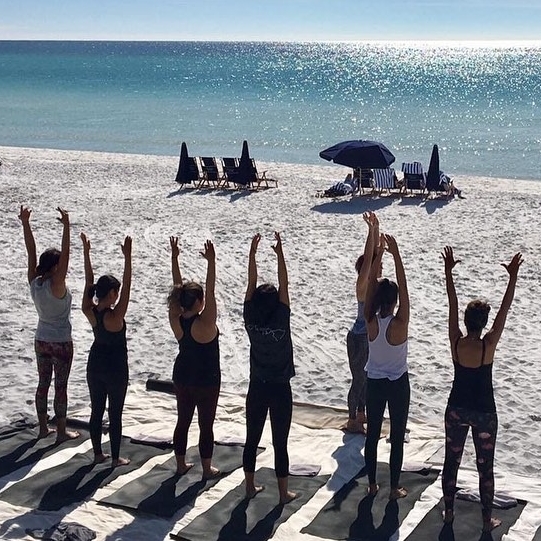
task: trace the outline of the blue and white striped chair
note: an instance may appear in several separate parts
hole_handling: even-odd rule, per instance
[[[385,168],[383,169],[373,169],[374,179],[374,188],[381,194],[383,190],[387,190],[389,193],[392,188],[397,188],[395,181],[396,177],[394,168]]]
[[[410,190],[410,193],[413,193],[413,190],[418,190],[421,194],[424,192],[426,185],[426,175],[423,171],[422,163],[418,162],[404,162],[402,165],[402,171],[404,174],[404,180],[405,190]]]

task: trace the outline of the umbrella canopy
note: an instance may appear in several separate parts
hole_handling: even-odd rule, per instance
[[[429,191],[436,191],[440,184],[440,168],[439,153],[438,146],[435,144],[433,147],[429,166],[426,179],[426,189]]]
[[[386,168],[395,161],[395,157],[386,146],[379,142],[364,140],[352,140],[339,143],[320,152],[320,157],[338,164],[354,168],[366,168],[370,169],[375,168]]]
[[[192,180],[198,180],[198,173],[194,159],[188,156],[188,151],[186,143],[182,141],[181,147],[179,165],[175,181],[181,184],[186,184],[191,183]]]
[[[237,173],[234,178],[237,184],[248,185],[255,179],[253,166],[252,161],[249,154],[248,144],[245,139],[243,142],[242,150]]]

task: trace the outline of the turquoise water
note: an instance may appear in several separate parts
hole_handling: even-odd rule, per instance
[[[418,160],[428,165],[432,144],[439,143],[442,168],[451,173],[541,179],[541,47],[490,47],[412,46],[340,43],[102,42],[0,42],[0,145],[175,155],[181,142],[186,140],[191,155],[240,155],[242,139],[248,139],[252,156],[265,161],[325,164],[317,155],[320,150],[341,140],[355,138],[381,140],[393,151],[398,162]]]

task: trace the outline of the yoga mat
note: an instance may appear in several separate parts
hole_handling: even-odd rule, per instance
[[[199,495],[213,486],[222,478],[242,466],[242,460],[243,446],[215,445],[213,455],[213,465],[221,471],[221,475],[214,479],[202,480],[202,470],[197,446],[188,448],[185,461],[194,463],[193,467],[182,476],[176,475],[176,460],[174,456],[162,464],[156,466],[148,472],[127,484],[117,491],[99,501],[100,504],[124,508],[168,518],[174,515],[181,508],[192,503]],[[258,448],[258,455],[264,449]]]
[[[131,443],[129,438],[123,437],[121,444],[121,455],[131,459],[130,465],[112,468],[110,459],[101,464],[93,464],[94,455],[92,450],[77,454],[64,463],[38,473],[30,478],[21,480],[0,493],[0,499],[16,505],[42,510],[55,511],[65,506],[85,499],[92,495],[96,490],[122,475],[138,468],[153,456],[166,453],[166,451],[146,445],[139,445]],[[110,453],[108,441],[104,446],[104,453]]]
[[[493,517],[501,519],[502,524],[491,532],[491,535],[482,535],[482,528],[481,505],[477,502],[455,499],[454,512],[455,518],[452,526],[444,526],[442,519],[442,513],[444,509],[443,499],[427,514],[408,537],[406,541],[424,541],[428,540],[451,541],[478,541],[483,540],[500,541],[502,537],[516,521],[519,517],[526,503],[520,499],[517,506],[509,509],[493,509]]]
[[[169,534],[172,539],[184,541],[266,541],[272,536],[280,524],[284,522],[307,502],[328,480],[330,476],[326,475],[313,477],[289,477],[289,489],[297,493],[298,498],[285,505],[278,504],[279,497],[274,469],[262,468],[255,472],[256,484],[266,486],[264,490],[251,499],[245,499],[245,483],[243,482],[225,495],[222,499],[209,509],[197,517],[187,526],[175,534]]]
[[[541,526],[536,532],[536,533],[532,541],[541,541]]]
[[[67,440],[59,444],[55,444],[56,434],[52,434],[45,438],[37,439],[37,429],[30,429],[26,429],[12,432],[10,436],[0,440],[0,477],[7,475],[23,467],[37,463],[40,459],[49,456],[58,451],[63,449],[76,447],[89,438],[89,433],[79,429],[80,435],[77,439]]]
[[[389,470],[388,464],[378,463],[377,477],[380,488],[378,492],[374,497],[367,494],[368,482],[364,468],[356,476],[340,489],[322,509],[310,524],[302,529],[301,532],[328,539],[353,539],[358,540],[389,539],[399,526],[418,500],[421,493],[429,486],[435,482],[439,474],[438,470],[431,470],[419,472],[402,472],[400,478],[400,485],[408,489],[408,495],[404,498],[394,501],[388,499],[390,487]],[[433,538],[427,537],[423,541],[432,541]]]
[[[9,438],[15,434],[23,430],[36,427],[37,423],[31,421],[27,418],[23,418],[12,422],[12,423],[0,427],[0,441]]]

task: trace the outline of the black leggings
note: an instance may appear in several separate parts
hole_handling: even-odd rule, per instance
[[[188,433],[194,414],[195,408],[197,408],[199,429],[200,433],[199,440],[199,452],[202,459],[212,459],[214,443],[213,423],[214,423],[220,389],[220,385],[210,386],[201,386],[183,385],[174,383],[174,385],[177,401],[177,423],[175,428],[173,441],[175,454],[179,456],[185,456],[187,447]]]
[[[246,417],[247,433],[245,446],[243,454],[243,468],[245,472],[251,473],[255,472],[257,448],[260,441],[268,411],[270,414],[270,418],[275,461],[275,473],[278,478],[283,478],[289,476],[289,461],[287,443],[292,417],[292,397],[290,383],[265,383],[251,380],[246,399]]]
[[[385,408],[388,403],[390,422],[390,441],[391,445],[390,462],[390,483],[391,489],[398,488],[403,459],[403,448],[410,402],[410,389],[408,373],[406,373],[396,380],[367,378],[367,434],[365,446],[365,459],[368,478],[370,484],[376,484],[377,454],[377,448],[381,430]]]
[[[95,456],[102,454],[101,440],[102,432],[102,424],[106,403],[108,399],[109,432],[110,436],[111,454],[113,460],[117,460],[119,456],[122,431],[122,414],[128,383],[127,369],[119,372],[95,372],[87,369],[87,381],[90,393],[91,407],[91,415],[89,425],[89,431]]]
[[[482,508],[483,521],[488,522],[491,518],[492,506],[494,495],[494,475],[493,471],[494,455],[498,424],[497,414],[476,411],[458,407],[448,406],[445,413],[445,429],[446,437],[445,458],[442,476],[442,486],[446,511],[453,511],[458,470],[460,465],[466,439],[471,425],[476,455],[476,460],[479,477],[479,489]]]

